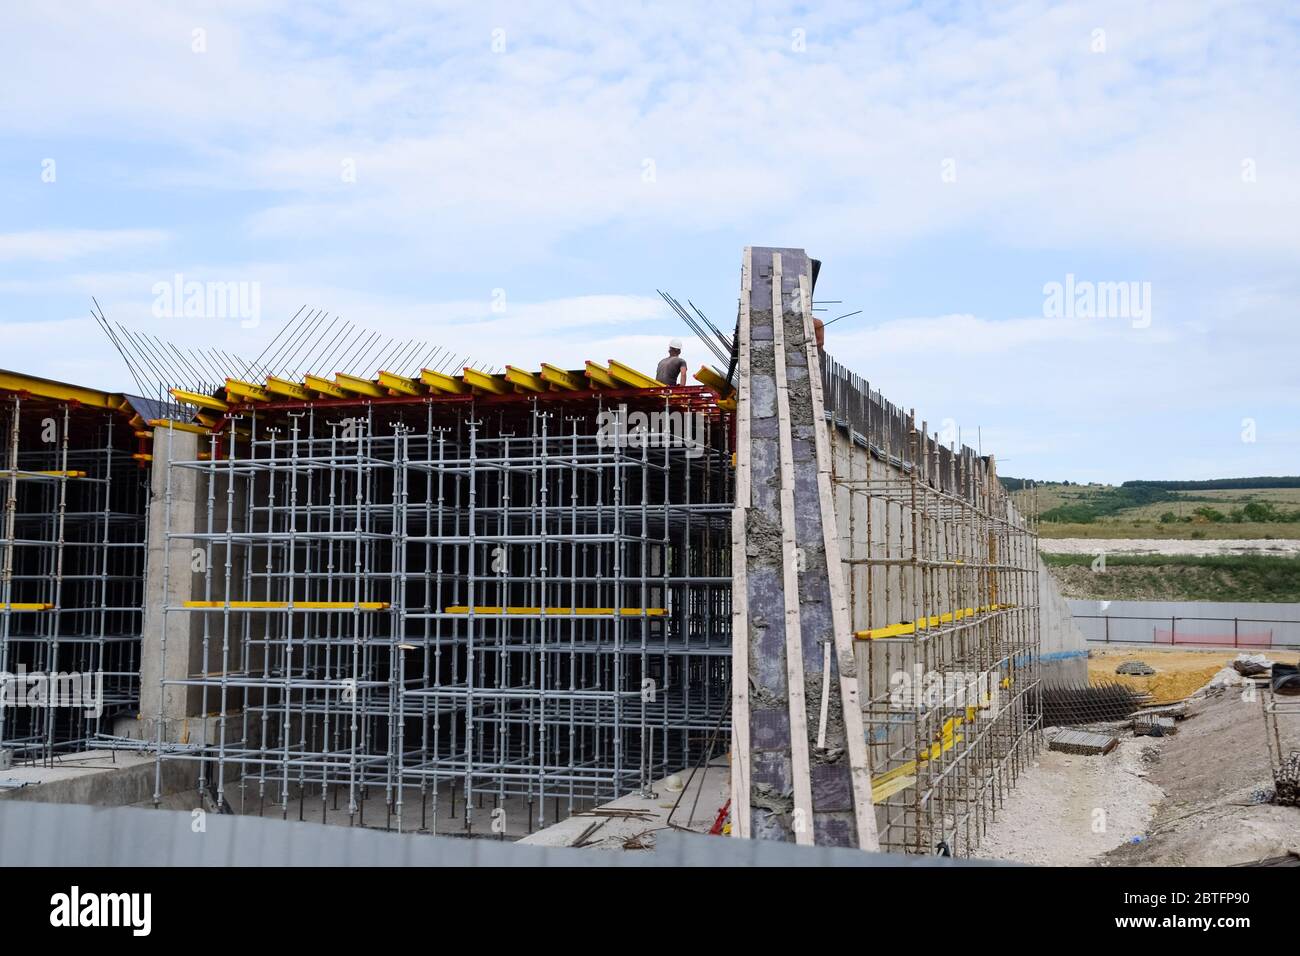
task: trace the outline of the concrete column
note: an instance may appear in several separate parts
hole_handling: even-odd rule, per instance
[[[164,540],[168,529],[172,534],[202,531],[206,526],[206,488],[199,471],[185,468],[172,468],[168,487],[168,460],[196,460],[202,437],[192,433],[159,428],[155,432],[149,515],[141,664],[141,704],[137,728],[118,728],[133,736],[156,737],[156,720],[163,720],[163,741],[178,742],[189,728],[185,726],[186,718],[198,716],[199,696],[197,689],[160,683],[164,679],[183,679],[202,667],[201,615],[174,612],[166,616],[165,653],[163,608],[201,597],[203,574],[192,571],[192,553],[197,543],[187,539]]]

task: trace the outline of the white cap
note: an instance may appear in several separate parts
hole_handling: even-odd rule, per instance
[[[671,349],[675,349],[680,351],[682,348],[682,341],[678,338],[674,338],[670,340],[668,347]]]

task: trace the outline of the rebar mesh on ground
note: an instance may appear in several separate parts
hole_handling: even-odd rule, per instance
[[[1142,700],[1128,686],[1112,682],[1087,684],[1071,684],[1051,683],[1045,684],[1042,694],[1044,725],[1060,727],[1077,726],[1104,722],[1125,720],[1141,707]]]

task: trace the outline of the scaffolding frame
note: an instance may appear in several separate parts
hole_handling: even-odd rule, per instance
[[[4,501],[0,530],[0,672],[10,684],[0,710],[0,746],[20,761],[51,763],[56,754],[83,750],[111,729],[115,717],[136,712],[139,702],[139,668],[148,500],[135,433],[120,412],[15,392],[3,395],[0,417],[0,500]],[[34,674],[44,677],[42,699],[19,706],[16,689]]]
[[[174,433],[160,428],[157,440],[166,470],[162,492],[166,546],[191,549],[194,599],[162,607],[163,674],[170,630],[196,635],[200,645],[198,671],[160,682],[191,696],[191,711],[212,721],[211,735],[201,746],[164,746],[162,713],[157,726],[157,800],[165,761],[199,762],[199,789],[243,812],[307,813],[310,798],[323,821],[342,806],[349,823],[363,823],[366,800],[380,800],[390,827],[439,831],[441,812],[456,831],[484,831],[482,810],[521,800],[530,831],[631,791],[648,792],[653,780],[693,763],[729,715],[731,416],[720,411],[708,389],[688,387],[626,397],[537,395],[249,404],[229,411],[195,458],[173,454]],[[682,414],[698,415],[695,448],[680,442]],[[178,495],[185,474],[197,479],[194,503]],[[196,504],[193,529],[177,518]]]

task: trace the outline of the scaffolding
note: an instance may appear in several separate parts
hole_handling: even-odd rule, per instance
[[[823,365],[823,387],[834,440],[836,507],[860,664],[861,688],[881,849],[897,852],[971,855],[998,806],[1041,744],[1039,660],[1038,557],[1033,523],[1017,513],[997,479],[993,462],[968,448],[944,447],[915,416],[890,404],[862,379],[828,358]]]
[[[5,392],[0,398],[0,434],[3,440],[0,476],[0,677],[6,685],[0,703],[0,750],[11,751],[14,759],[50,762],[56,753],[81,750],[111,728],[113,719],[138,709],[140,649],[148,494],[141,467],[140,442],[120,408],[94,408],[76,400],[59,401],[25,392]]]
[[[707,389],[693,386],[645,391],[327,399],[233,405],[207,436],[159,428],[164,536],[185,558],[179,577],[173,560],[162,561],[162,692],[186,695],[189,712],[209,722],[202,745],[166,746],[158,720],[158,798],[166,761],[198,762],[200,788],[222,808],[361,824],[369,801],[396,830],[487,832],[506,801],[524,811],[529,832],[688,767],[727,724],[730,662],[731,420]],[[177,675],[164,658],[191,641],[189,672]]]

